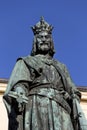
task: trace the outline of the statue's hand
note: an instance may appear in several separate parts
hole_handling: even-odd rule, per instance
[[[72,99],[76,99],[80,104],[80,100],[79,96],[75,95],[77,94],[73,94],[71,95]]]
[[[65,91],[61,91],[61,95],[62,93],[65,100],[71,100],[71,98],[69,94],[67,94],[69,93]]]
[[[26,94],[23,88],[19,87],[16,87],[15,90],[16,95],[17,94],[16,102],[17,100],[18,104],[19,111],[23,111],[25,103],[28,103],[28,98],[25,96]]]
[[[23,88],[21,87],[17,87],[14,89],[16,93],[17,92],[19,95],[22,94],[20,95],[25,94],[25,92]]]

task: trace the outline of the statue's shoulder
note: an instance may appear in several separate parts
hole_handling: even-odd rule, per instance
[[[60,68],[61,71],[65,73],[64,74],[66,77],[70,77],[70,75],[66,65],[63,63],[59,61],[55,60],[54,61],[57,68]]]
[[[54,61],[56,66],[58,66],[62,69],[64,69],[66,65],[60,61],[55,59],[52,61]]]
[[[38,62],[36,57],[34,56],[30,56],[29,54],[29,56],[18,58],[18,60],[23,60],[26,65],[31,69],[34,69],[35,71],[36,72],[40,75],[39,69],[40,70],[39,68],[41,68],[41,66]]]
[[[23,61],[28,63],[29,61],[29,63],[35,61],[35,57],[33,56],[28,55],[28,56],[23,57],[19,57],[17,60],[17,61],[22,60],[23,60]]]
[[[23,57],[19,57],[17,60],[18,63],[20,61],[21,63],[21,61],[27,65],[31,67],[33,66],[33,68],[36,64],[36,61],[34,56],[31,56],[30,55]]]

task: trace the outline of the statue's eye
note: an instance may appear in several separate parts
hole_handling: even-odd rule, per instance
[[[47,35],[46,34],[45,38],[49,38],[51,36]]]
[[[44,38],[44,36],[41,36],[41,38]]]
[[[51,38],[49,37],[51,36],[47,35],[42,36],[44,35],[38,35],[37,38],[41,39],[45,38],[46,39]]]
[[[45,38],[49,38],[51,36],[47,35],[46,34]]]

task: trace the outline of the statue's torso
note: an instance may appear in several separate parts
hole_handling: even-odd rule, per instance
[[[60,74],[58,72],[55,67],[55,66],[52,65],[53,60],[52,59],[48,59],[47,57],[47,59],[43,56],[38,56],[34,57],[38,60],[39,59],[40,66],[41,68],[41,72],[40,76],[35,77],[35,78],[32,83],[31,88],[33,85],[36,86],[34,85],[38,86],[47,84],[51,84],[47,86],[51,87],[49,86],[52,86],[52,88],[54,88],[58,90],[64,89],[63,88],[63,86]]]

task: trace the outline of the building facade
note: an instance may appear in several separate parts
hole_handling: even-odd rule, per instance
[[[8,80],[6,79],[0,79],[0,130],[8,130],[8,119],[6,109],[3,103],[3,98],[2,98],[7,86]],[[81,102],[80,104],[82,109],[84,113],[86,118],[87,118],[87,87],[79,87],[81,86],[77,87],[80,91],[82,95]]]

